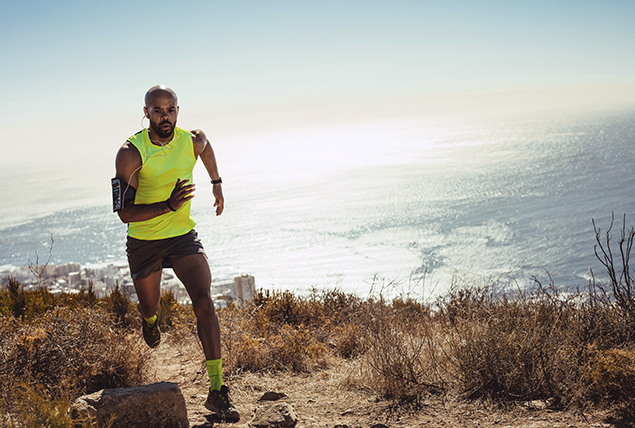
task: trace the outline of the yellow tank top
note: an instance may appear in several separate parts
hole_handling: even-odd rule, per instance
[[[127,140],[138,149],[142,159],[142,166],[138,173],[138,186],[135,199],[135,204],[149,204],[167,200],[170,196],[178,179],[189,179],[189,183],[193,183],[193,169],[196,162],[191,132],[175,127],[174,137],[169,143],[163,146],[157,146],[150,141],[147,127]],[[185,234],[192,230],[196,224],[190,214],[191,201],[187,201],[183,206],[176,211],[167,213],[146,221],[138,222],[129,222],[128,227],[128,236],[143,240],[155,240],[169,238]]]

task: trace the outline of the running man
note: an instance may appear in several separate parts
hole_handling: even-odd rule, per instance
[[[221,183],[214,152],[204,132],[200,130],[187,131],[176,127],[179,109],[176,92],[164,86],[153,86],[145,95],[144,115],[149,119],[149,127],[130,137],[121,147],[116,156],[116,176],[113,180],[113,208],[123,222],[128,224],[127,253],[131,274],[139,301],[138,309],[142,317],[143,338],[152,349],[160,344],[160,333],[157,322],[157,314],[159,307],[162,269],[170,267],[188,291],[197,320],[197,330],[205,356],[211,386],[204,406],[223,419],[237,421],[241,417],[230,401],[227,388],[222,381],[221,336],[219,323],[210,293],[211,273],[205,252],[194,228],[195,222],[190,215],[190,200],[194,197],[193,168],[200,156],[212,182],[216,216],[223,214],[224,204]]]

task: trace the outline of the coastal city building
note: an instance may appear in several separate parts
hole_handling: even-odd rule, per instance
[[[43,266],[23,266],[18,268],[6,269],[0,272],[0,285],[4,288],[8,283],[10,276],[16,280],[27,290],[43,287],[52,293],[78,293],[83,289],[88,289],[91,284],[95,294],[98,298],[107,297],[117,286],[130,297],[131,301],[136,302],[137,298],[127,265],[109,265],[97,267],[82,267],[76,263],[71,263],[60,265],[50,263]],[[230,280],[212,281],[212,293],[217,309],[224,307],[235,301],[241,305],[248,301],[252,301],[256,291],[254,277],[250,275],[242,275]],[[192,304],[186,290],[176,276],[170,270],[163,270],[161,287],[163,291],[171,291],[180,304]]]

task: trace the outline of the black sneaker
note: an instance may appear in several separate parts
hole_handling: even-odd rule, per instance
[[[160,344],[161,336],[157,321],[151,326],[149,326],[145,319],[142,318],[142,326],[143,336],[145,341],[150,348],[155,348]]]
[[[240,413],[234,408],[229,396],[229,388],[223,384],[220,391],[210,390],[206,401],[204,405],[209,411],[215,412],[218,417],[226,421],[240,421]]]

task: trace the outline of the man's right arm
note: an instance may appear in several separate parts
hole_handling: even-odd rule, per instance
[[[123,208],[117,212],[123,223],[137,222],[146,221],[180,208],[185,202],[193,197],[192,191],[194,190],[193,185],[187,185],[188,180],[177,180],[174,190],[168,200],[149,204],[135,204],[134,200],[125,202]],[[116,176],[122,183],[122,193],[125,193],[127,187],[129,186],[136,190],[138,187],[138,171],[141,169],[142,163],[141,155],[135,146],[127,141],[118,151],[115,162],[116,172]]]

